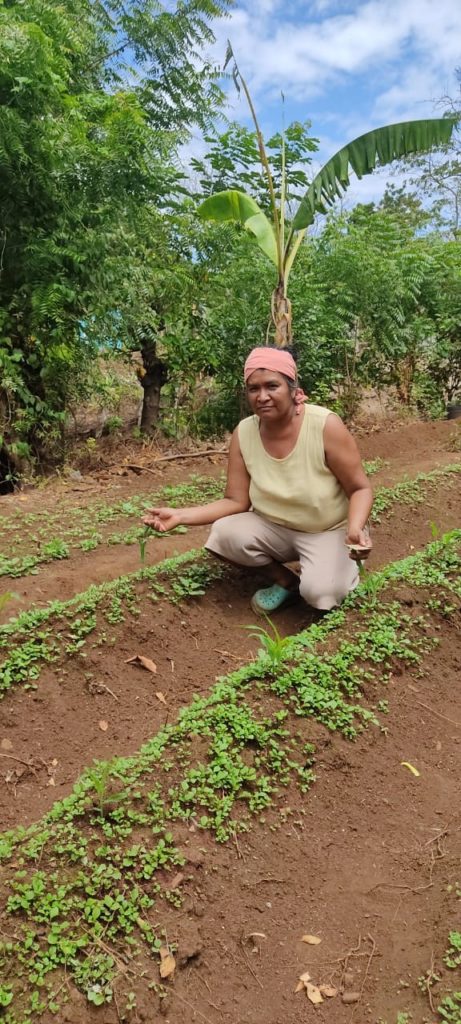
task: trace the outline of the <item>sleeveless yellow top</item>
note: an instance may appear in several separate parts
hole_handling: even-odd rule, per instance
[[[331,410],[318,406],[306,404],[304,408],[303,422],[294,448],[286,458],[275,458],[265,450],[260,435],[259,418],[255,415],[246,418],[238,424],[238,435],[241,453],[250,478],[249,495],[253,511],[273,522],[305,533],[319,533],[347,525],[348,499],[342,487],[325,462],[323,431],[326,419]]]

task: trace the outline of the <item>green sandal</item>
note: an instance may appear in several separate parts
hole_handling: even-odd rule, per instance
[[[298,599],[300,593],[296,590],[289,590],[277,584],[273,584],[272,586],[256,591],[251,600],[251,607],[254,612],[259,615],[269,615],[281,607],[292,603]]]

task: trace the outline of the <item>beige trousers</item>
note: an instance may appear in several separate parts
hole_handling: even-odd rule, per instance
[[[340,603],[349,592],[357,586],[359,579],[357,565],[349,556],[345,543],[346,529],[340,528],[316,534],[303,533],[274,523],[251,511],[222,518],[214,523],[205,545],[208,550],[236,564],[251,567],[264,566],[273,561],[284,563],[300,561],[300,595],[312,607],[322,610],[329,610]]]

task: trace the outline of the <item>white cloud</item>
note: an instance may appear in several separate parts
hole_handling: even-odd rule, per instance
[[[266,96],[282,89],[296,98],[301,91],[306,98],[327,90],[330,83],[348,83],[355,74],[370,75],[370,90],[373,94],[380,85],[387,90],[390,103],[392,87],[398,89],[403,69],[409,66],[421,69],[422,86],[427,76],[428,85],[439,93],[444,81],[452,72],[461,55],[461,2],[455,0],[400,0],[353,0],[353,9],[345,13],[338,12],[328,13],[332,5],[322,2],[300,5],[274,0],[250,0],[240,4],[231,17],[220,25],[218,47],[223,52],[223,35],[230,37],[242,70],[257,96]],[[429,97],[426,89],[423,99]]]

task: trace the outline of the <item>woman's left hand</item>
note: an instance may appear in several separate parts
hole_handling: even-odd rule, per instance
[[[356,561],[363,561],[367,559],[372,549],[372,543],[367,527],[362,529],[352,528],[348,530],[345,540],[346,545],[349,549],[349,557]]]

